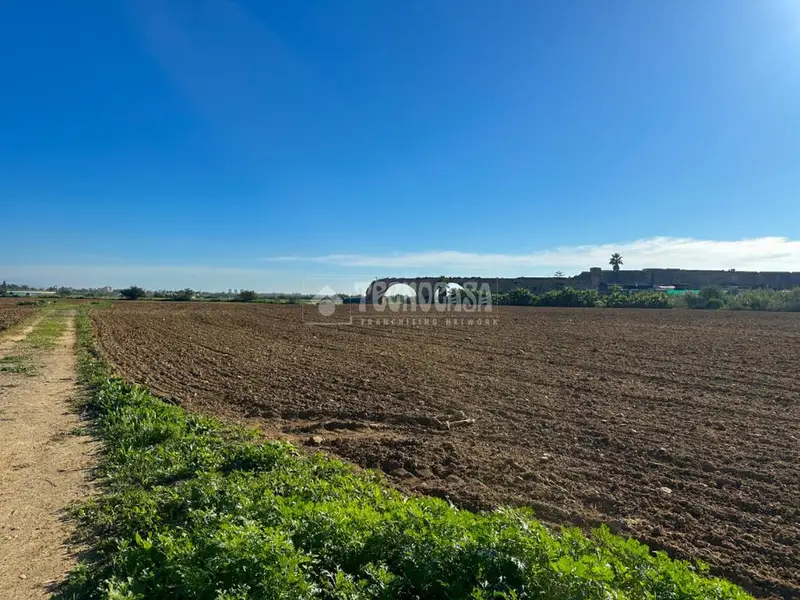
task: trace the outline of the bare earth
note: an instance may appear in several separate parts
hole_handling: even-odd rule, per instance
[[[20,305],[18,298],[0,298],[0,333],[2,333],[7,329],[12,327],[34,314],[35,310],[34,306]],[[0,337],[0,343],[6,338]]]
[[[73,315],[65,315],[69,325],[54,349],[38,350],[26,346],[25,341],[0,340],[0,357],[24,356],[27,364],[32,365],[32,374],[0,372],[0,597],[19,599],[48,597],[50,588],[61,580],[74,564],[74,559],[66,544],[72,532],[72,526],[65,518],[65,509],[73,502],[86,496],[89,490],[87,471],[92,463],[93,446],[89,437],[72,435],[72,431],[82,424],[69,403],[76,390],[75,329]]]

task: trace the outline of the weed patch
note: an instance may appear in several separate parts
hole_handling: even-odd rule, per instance
[[[7,356],[0,359],[0,372],[16,374],[22,374],[32,376],[36,374],[36,369],[27,357],[14,355],[10,356]]]
[[[436,498],[408,498],[388,487],[379,475],[361,471],[324,455],[302,456],[289,443],[264,443],[255,432],[226,427],[214,419],[192,414],[110,374],[92,346],[89,320],[81,314],[78,319],[80,377],[89,390],[86,404],[93,416],[93,430],[105,444],[99,472],[105,493],[79,508],[76,513],[93,552],[71,575],[61,598],[153,598],[242,599],[248,598],[413,599],[597,599],[654,598],[727,600],[750,598],[727,581],[707,577],[705,567],[672,560],[633,540],[620,538],[601,528],[587,536],[572,528],[553,534],[524,510],[500,510],[482,515],[460,510]]]
[[[52,348],[62,336],[66,328],[66,322],[64,318],[53,314],[45,317],[36,326],[26,338],[26,344],[34,348],[43,349]]]

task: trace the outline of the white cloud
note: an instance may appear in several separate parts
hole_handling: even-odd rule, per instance
[[[609,256],[616,251],[623,255],[625,268],[636,269],[656,267],[694,269],[729,269],[763,271],[800,271],[800,242],[782,237],[766,237],[733,241],[702,240],[687,238],[658,237],[627,242],[565,247],[561,247],[524,254],[476,253],[449,250],[379,255],[353,254],[335,254],[308,257],[294,256],[271,257],[264,260],[282,262],[305,262],[353,269],[370,268],[392,269],[402,271],[417,270],[426,275],[443,271],[457,271],[465,275],[489,274],[497,276],[537,275],[548,274],[555,269],[570,272],[579,272],[593,266],[607,266]]]
[[[376,277],[449,275],[499,277],[550,275],[557,269],[573,275],[594,266],[607,267],[608,258],[615,251],[624,256],[624,269],[667,267],[694,269],[728,269],[766,271],[800,271],[800,241],[779,237],[768,237],[735,241],[722,241],[659,237],[629,242],[555,248],[523,254],[477,253],[451,250],[378,255],[356,254],[334,254],[307,257],[291,256],[266,258],[275,269],[230,266],[97,264],[51,265],[0,265],[0,280],[42,286],[97,287],[107,285],[122,287],[135,284],[151,289],[178,289],[186,287],[204,290],[223,290],[231,288],[254,289],[261,292],[295,292],[314,293],[326,284],[342,294],[362,290]]]
[[[244,289],[254,289],[260,292],[282,292],[300,290],[302,275],[295,273],[248,268],[176,265],[118,265],[22,265],[0,266],[0,278],[11,282],[42,286],[99,287],[108,285],[118,288],[136,284],[149,289],[180,289],[188,287],[195,289],[219,291],[231,288]]]

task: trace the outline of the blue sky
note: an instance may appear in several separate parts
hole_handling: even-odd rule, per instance
[[[218,289],[250,287],[264,291],[300,291],[308,278],[448,274],[513,276],[579,272],[621,250],[627,267],[678,267],[800,270],[800,4],[795,0],[612,1],[476,0],[255,2],[242,0],[10,1],[0,6],[0,200],[2,207],[0,278],[44,285],[99,285]]]

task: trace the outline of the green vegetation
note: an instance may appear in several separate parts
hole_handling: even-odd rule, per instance
[[[589,307],[600,306],[601,296],[596,290],[577,290],[573,288],[567,287],[562,289],[549,291],[541,295],[537,295],[525,288],[517,288],[505,294],[494,294],[492,303],[501,305],[530,306]]]
[[[138,300],[144,298],[146,295],[146,291],[142,288],[138,286],[130,286],[130,287],[122,289],[118,292],[123,299],[132,300]]]
[[[796,288],[791,290],[751,290],[735,294],[731,294],[726,297],[726,308],[734,310],[776,311],[791,312],[800,312],[800,288]]]
[[[618,253],[613,253],[608,263],[612,266],[613,271],[618,272],[623,264],[623,260],[622,256]]]
[[[184,289],[176,291],[171,293],[168,299],[175,301],[190,301],[194,299],[196,292],[189,288]]]
[[[711,309],[800,312],[800,288],[789,290],[754,290],[726,291],[718,287],[706,287],[699,292],[673,296],[661,291],[644,291],[626,292],[614,285],[608,294],[602,294],[593,290],[577,290],[570,288],[554,290],[538,295],[524,288],[519,288],[504,294],[493,294],[492,303],[498,305],[572,307],[645,308],[668,308]]]
[[[112,305],[112,301],[108,299],[102,299],[100,300],[93,300],[87,303],[90,306],[100,308],[110,308]]]
[[[570,307],[589,307],[598,306],[601,301],[601,296],[596,290],[579,290],[568,287],[558,290],[551,290],[539,296],[537,306],[551,306],[555,307],[559,306]]]
[[[245,302],[252,302],[258,299],[258,295],[255,291],[251,290],[241,290],[235,298],[236,301]]]
[[[13,355],[0,358],[0,372],[16,374],[22,374],[31,376],[35,374],[36,370],[27,357]]]
[[[505,294],[497,294],[493,296],[493,303],[501,305],[529,306],[572,307],[645,308],[672,308],[671,300],[666,293],[653,291],[625,292],[615,286],[611,289],[610,293],[604,295],[595,290],[579,290],[568,287],[557,290],[552,290],[540,295],[535,294],[529,290],[522,288],[515,289]]]
[[[701,290],[699,294],[687,294],[679,299],[675,298],[675,305],[693,309],[706,309],[715,310],[719,309],[761,311],[800,312],[800,288],[789,290],[743,290],[732,292],[727,292],[717,287],[708,287]]]
[[[602,305],[611,308],[672,308],[672,303],[669,296],[665,292],[657,291],[642,291],[630,293],[625,293],[616,286],[611,289],[610,293],[602,298]]]
[[[44,317],[35,327],[25,339],[25,343],[30,346],[36,348],[50,348],[54,346],[63,335],[66,328],[66,323],[64,318],[52,313]]]
[[[130,300],[138,300],[144,298],[146,295],[146,291],[142,288],[134,285],[119,291],[120,296],[125,299]]]
[[[105,492],[75,511],[91,550],[70,576],[60,598],[143,599],[147,598],[238,599],[457,599],[488,600],[533,598],[550,600],[651,598],[728,600],[750,598],[729,582],[707,578],[705,566],[674,561],[633,540],[616,537],[603,527],[587,536],[572,528],[552,534],[523,510],[501,510],[482,515],[460,510],[437,498],[407,498],[387,486],[381,477],[319,454],[304,456],[286,443],[264,443],[257,433],[224,426],[214,419],[194,415],[154,397],[144,389],[110,376],[93,349],[89,319],[83,314],[78,319],[80,375],[89,390],[87,406],[94,418],[94,432],[105,444],[99,473]]]
[[[38,306],[36,307],[46,306],[50,304],[53,300],[37,299],[35,300],[25,300],[17,302],[17,306]]]

